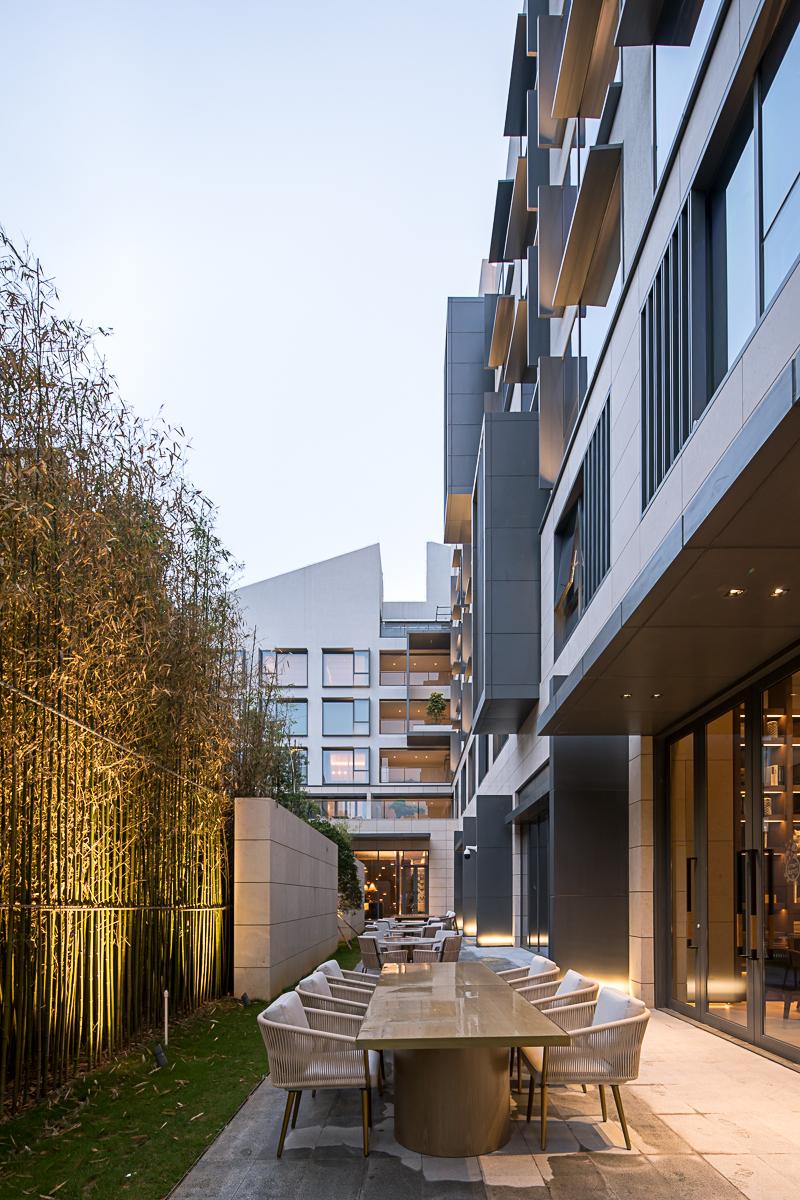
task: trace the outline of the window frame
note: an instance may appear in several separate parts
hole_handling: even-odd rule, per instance
[[[369,697],[363,698],[328,697],[322,699],[322,736],[340,737],[342,736],[369,737],[371,733],[371,706]],[[350,729],[327,730],[326,725],[326,710],[330,711],[331,706],[350,706]],[[356,714],[357,706],[362,706],[361,711],[366,707],[366,720],[356,720]],[[366,726],[366,728],[358,728],[358,726]]]
[[[305,718],[304,726],[303,730],[288,729],[289,736],[294,738],[299,737],[308,737],[308,699],[305,697],[289,697],[278,700],[281,709],[283,718],[288,727],[293,723],[289,711],[290,707],[294,707],[304,714]]]
[[[276,647],[271,649],[259,648],[259,678],[262,686],[264,686],[265,678],[265,661],[268,656],[274,656],[275,665],[271,673],[274,677],[275,686],[281,688],[308,688],[308,648],[284,648]],[[291,657],[296,658],[303,658],[305,662],[305,681],[301,683],[288,683],[280,680],[279,659]]]
[[[322,658],[321,681],[323,688],[361,688],[370,686],[371,666],[370,649],[331,648],[322,650]],[[340,657],[349,656],[351,663],[350,682],[346,681],[330,683],[326,682],[326,658],[335,656]],[[356,658],[360,655],[365,656],[366,662],[366,671],[356,671]]]
[[[369,747],[346,747],[327,746],[322,748],[322,780],[323,786],[351,786],[370,782],[370,756]],[[327,777],[326,768],[330,754],[349,754],[351,765],[350,778],[346,780],[334,780]],[[363,756],[367,765],[356,769],[356,755]]]

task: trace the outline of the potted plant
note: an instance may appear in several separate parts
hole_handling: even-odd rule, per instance
[[[426,707],[426,712],[432,723],[439,724],[442,718],[449,707],[449,702],[440,691],[433,691],[428,699]]]

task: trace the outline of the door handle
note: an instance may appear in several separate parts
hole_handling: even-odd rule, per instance
[[[757,892],[757,859],[759,851],[755,849],[751,849],[746,852],[747,879],[748,943],[746,956],[752,960],[758,960],[758,915]]]
[[[694,917],[695,891],[695,874],[697,861],[696,857],[687,857],[686,862],[686,932],[687,948],[692,949],[699,948],[695,939],[696,929]]]

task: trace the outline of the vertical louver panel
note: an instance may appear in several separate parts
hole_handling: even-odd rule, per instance
[[[691,431],[690,358],[689,332],[690,322],[689,212],[687,205],[682,212],[647,298],[641,317],[641,418],[642,440],[642,508],[646,508],[679,454]]]
[[[584,458],[583,471],[584,503],[584,593],[586,603],[594,594],[610,568],[610,403],[608,399],[593,432]]]

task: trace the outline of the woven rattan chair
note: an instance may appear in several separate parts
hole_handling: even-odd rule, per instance
[[[362,958],[362,965],[365,972],[375,971],[380,972],[381,963],[376,936],[361,936],[357,937]]]
[[[435,963],[441,961],[441,950],[442,942],[439,947],[427,949],[421,948],[413,950],[413,963]]]
[[[326,960],[318,966],[317,970],[321,971],[328,976],[330,980],[363,990],[371,995],[377,985],[377,980],[369,977],[364,971],[343,970],[337,960]]]
[[[536,1077],[541,1083],[541,1150],[546,1150],[548,1088],[553,1084],[598,1084],[603,1120],[608,1119],[604,1087],[611,1086],[626,1146],[630,1150],[631,1144],[619,1086],[638,1077],[642,1042],[650,1014],[643,1002],[610,988],[602,988],[597,1000],[575,1005],[566,1005],[548,1010],[548,1015],[571,1034],[570,1046],[545,1048],[524,1047],[520,1050],[531,1072],[528,1101],[527,1120],[531,1118]]]
[[[557,964],[548,958],[540,955],[535,955],[528,966],[515,968],[498,972],[498,977],[503,978],[516,991],[533,983],[551,986],[550,994],[554,993],[556,989],[560,972]]]
[[[437,933],[443,931],[443,926],[439,923],[433,923],[429,922],[422,930],[420,934],[420,939],[431,939],[435,938]]]
[[[569,1005],[573,1006],[596,1000],[599,989],[598,983],[569,969],[558,983],[531,984],[517,989],[519,994],[535,1007],[543,1011],[547,1011],[554,1021],[558,1020],[557,1013],[552,1010]],[[522,1056],[516,1052],[517,1091],[522,1091]],[[512,1047],[511,1058],[513,1071],[515,1051]]]
[[[370,997],[364,990],[337,983],[322,971],[317,970],[300,981],[295,989],[305,1008],[314,1008],[329,1011],[344,1012],[364,1018]]]
[[[398,948],[394,949],[384,946],[380,950],[380,956],[382,964],[391,963],[408,963],[408,950],[404,948]]]
[[[442,939],[441,946],[441,962],[458,962],[462,943],[462,936],[459,934],[449,933]]]
[[[293,1129],[296,1124],[301,1095],[303,1090],[360,1088],[362,1097],[363,1154],[368,1156],[371,1119],[371,1087],[379,1082],[379,1058],[376,1052],[362,1050],[354,1044],[361,1018],[339,1013],[304,1008],[296,993],[285,993],[257,1017],[267,1054],[272,1087],[287,1089],[287,1098],[276,1156],[281,1158],[290,1118]]]

